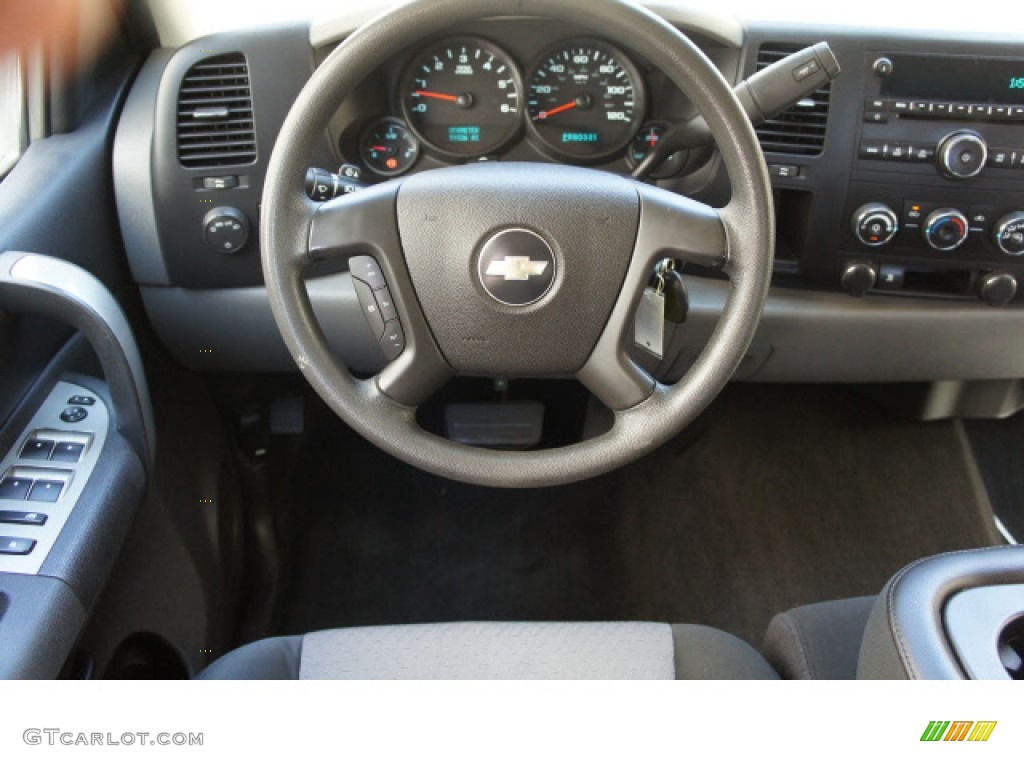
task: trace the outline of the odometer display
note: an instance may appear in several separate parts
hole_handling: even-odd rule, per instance
[[[442,41],[433,45],[414,58],[402,81],[402,106],[407,122],[423,143],[443,156],[458,158],[480,157],[498,151],[515,136],[521,128],[520,77],[510,57],[495,45],[483,40],[472,38]]]
[[[558,156],[595,162],[610,158],[625,148],[635,136],[644,116],[644,91],[639,72],[625,54],[604,42],[583,40],[563,43],[543,55],[529,78],[526,111],[531,133]]]

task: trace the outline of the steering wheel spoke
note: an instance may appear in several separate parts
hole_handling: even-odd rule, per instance
[[[390,182],[337,198],[319,205],[312,214],[309,233],[308,258],[314,262],[365,255],[371,256],[380,263],[401,258],[402,253],[395,210],[399,182]]]
[[[376,329],[381,335],[381,345],[392,362],[374,378],[381,392],[402,405],[417,406],[434,394],[453,374],[437,347],[427,325],[405,266],[396,213],[397,196],[401,183],[396,180],[332,200],[320,206],[313,215],[310,230],[308,251],[312,262],[348,258],[354,283],[361,298],[366,297],[374,312],[383,311],[375,299],[385,290],[391,295],[393,318],[385,318]],[[394,356],[398,346],[402,351]]]
[[[638,183],[637,187],[641,201],[641,215],[633,259],[651,266],[663,259],[670,258],[677,262],[677,267],[690,263],[713,269],[726,269],[730,258],[726,228],[721,214],[729,208],[719,210],[684,196],[650,185]]]

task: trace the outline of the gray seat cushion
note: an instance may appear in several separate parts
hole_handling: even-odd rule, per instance
[[[331,630],[299,636],[266,639],[235,650],[215,662],[200,675],[201,679],[775,679],[777,675],[756,651],[738,638],[708,627],[635,622],[509,623],[464,622],[447,624],[407,625]]]
[[[858,660],[862,641],[875,598],[869,596],[813,604],[796,608],[774,617],[766,632],[763,648],[764,655],[784,679],[802,679],[852,680],[857,678]]]

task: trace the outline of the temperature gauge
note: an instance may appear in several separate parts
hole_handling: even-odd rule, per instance
[[[419,156],[419,144],[403,122],[394,118],[384,118],[370,125],[364,133],[360,146],[360,154],[365,165],[379,176],[388,177],[400,175],[410,169]]]
[[[670,128],[669,124],[662,122],[651,122],[644,125],[632,141],[627,152],[627,161],[632,168],[637,167],[657,145]],[[677,174],[682,168],[687,158],[688,152],[684,150],[672,154],[648,175],[653,178],[666,178]]]

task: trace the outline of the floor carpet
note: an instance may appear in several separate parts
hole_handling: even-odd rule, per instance
[[[758,646],[771,616],[799,604],[877,592],[902,565],[927,554],[997,543],[990,510],[956,424],[900,421],[846,387],[733,385],[722,394],[702,422],[644,460],[595,480],[552,489],[499,491],[458,484],[411,469],[338,427],[326,427],[309,441],[293,481],[294,517],[298,524],[292,551],[292,576],[282,630],[297,632],[340,626],[461,620],[646,620],[701,623],[731,631]]]

